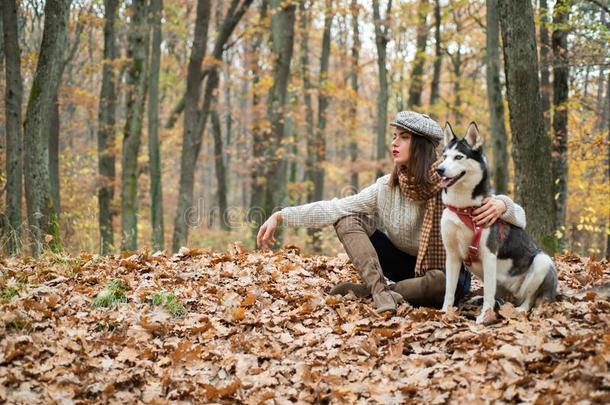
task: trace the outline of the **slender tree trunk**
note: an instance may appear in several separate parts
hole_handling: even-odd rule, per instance
[[[186,173],[194,173],[198,151],[201,146],[201,140],[198,134],[198,120],[199,112],[198,107],[201,94],[201,65],[206,52],[206,48],[211,7],[211,0],[199,0],[197,6],[194,36],[188,65],[185,98],[183,142],[182,146],[179,191],[174,227],[172,247],[173,251],[178,251],[181,246],[186,246],[189,216],[191,212],[192,195],[194,184],[194,175],[187,176]]]
[[[57,213],[57,220],[59,220],[61,207],[60,206],[60,191],[59,168],[59,144],[60,124],[58,90],[52,102],[50,122],[49,143],[49,170],[50,188],[54,206]]]
[[[187,243],[189,222],[189,214],[191,210],[193,197],[194,174],[203,135],[206,125],[208,116],[214,103],[219,84],[218,71],[218,66],[214,64],[207,69],[209,70],[201,113],[197,114],[195,132],[186,132],[186,121],[181,161],[180,185],[177,210],[175,220],[173,248],[175,251]],[[232,0],[219,32],[211,55],[214,61],[221,61],[225,45],[236,26],[251,4],[253,0]],[[189,82],[187,78],[187,87]]]
[[[380,163],[376,173],[376,177],[380,177],[384,174],[381,168],[381,162],[386,156],[386,138],[387,114],[388,92],[388,86],[386,62],[386,48],[389,41],[389,29],[387,22],[391,8],[392,1],[388,0],[385,18],[385,22],[381,19],[378,0],[372,0],[375,31],[375,37],[377,52],[377,56],[379,87],[377,102],[376,135],[377,133],[376,148],[376,159]]]
[[[223,159],[223,146],[221,125],[217,110],[213,109],[211,113],[212,131],[214,142],[214,156],[215,170],[217,181],[217,189],[220,223],[221,228],[226,231],[230,230],[229,224],[226,216],[228,207],[227,200],[226,171]]]
[[[284,116],[287,97],[287,89],[290,76],[290,66],[293,52],[294,40],[295,5],[281,0],[270,0],[270,4],[273,10],[271,21],[271,46],[275,61],[273,69],[273,75],[274,81],[269,93],[268,100],[267,116],[270,124],[270,130],[268,136],[271,142],[265,153],[267,180],[266,194],[264,206],[264,212],[266,216],[281,206],[286,204],[287,191],[286,186],[286,159],[277,153],[283,144],[284,132]]]
[[[316,157],[315,144],[315,137],[314,114],[311,94],[313,90],[313,86],[311,82],[309,60],[309,34],[311,18],[311,5],[307,6],[308,2],[304,0],[299,3],[300,16],[299,25],[301,37],[300,52],[300,57],[301,73],[303,84],[303,97],[305,104],[306,142],[307,146],[305,164],[305,171],[304,176],[307,183],[307,202],[314,202],[314,187],[313,180],[315,176],[315,161]]]
[[[539,0],[540,30],[539,28],[540,46],[540,73],[541,97],[542,109],[544,117],[545,127],[545,131],[547,134],[551,126],[551,98],[552,90],[550,82],[551,48],[549,33],[549,14],[547,0]]]
[[[150,67],[148,105],[148,134],[149,166],[151,189],[151,204],[152,238],[153,249],[157,251],[164,249],[164,233],[162,187],[161,154],[159,136],[159,85],[160,63],[162,34],[161,21],[163,10],[163,0],[151,0],[150,5],[150,17],[152,29],[152,41]]]
[[[551,171],[551,147],[549,137],[545,135],[538,76],[530,72],[538,72],[538,64],[536,52],[535,33],[532,6],[530,0],[502,0],[499,4],[502,31],[506,81],[513,145],[512,151],[515,167],[516,200],[523,206],[528,218],[528,228],[536,243],[543,249],[552,255],[556,250],[556,243],[554,235],[554,217],[553,186]]]
[[[567,177],[568,173],[567,152],[568,131],[567,127],[568,121],[568,90],[569,76],[567,40],[570,0],[558,0],[554,6],[552,42],[553,58],[553,118],[552,122],[553,132],[552,155],[553,180],[555,187],[555,229],[561,229],[565,224],[567,197]],[[563,249],[563,237],[559,241],[559,247]]]
[[[119,0],[105,0],[104,24],[104,59],[98,117],[98,169],[100,180],[98,187],[99,221],[100,239],[100,250],[102,254],[110,254],[114,248],[113,227],[114,211],[111,206],[114,196],[115,168],[115,116],[117,100],[117,76],[113,67],[113,63],[118,56],[116,40],[115,27]]]
[[[487,95],[491,121],[491,131],[494,162],[494,180],[495,192],[499,194],[506,194],[508,190],[508,162],[507,139],[504,117],[504,108],[500,78],[499,33],[499,26],[497,4],[497,0],[487,0],[486,65]]]
[[[441,15],[440,0],[435,0],[434,10],[435,26],[435,55],[433,69],[433,75],[431,84],[431,88],[429,104],[434,105],[438,99],[440,86],[440,78],[442,62],[441,33]]]
[[[410,109],[421,106],[422,104],[421,98],[423,89],[423,74],[426,55],[426,47],[428,36],[427,16],[428,12],[428,0],[420,0],[418,7],[418,16],[419,20],[417,28],[416,43],[416,54],[414,59],[408,98],[407,107]]]
[[[48,149],[52,102],[56,95],[61,78],[64,46],[67,36],[67,26],[70,4],[70,0],[48,0],[45,5],[45,16],[43,36],[38,63],[31,89],[24,126],[25,152],[25,187],[29,226],[32,239],[32,253],[35,257],[40,254],[43,248],[43,241],[47,241],[50,249],[56,251],[60,249],[59,230],[56,207],[54,207],[50,187],[49,164],[48,166],[49,153]]]
[[[22,214],[21,209],[23,177],[23,169],[22,165],[23,151],[22,117],[21,113],[23,93],[18,32],[17,24],[18,18],[17,0],[5,0],[0,6],[2,21],[5,61],[6,88],[5,93],[5,119],[6,141],[6,171],[7,175],[6,194],[7,237],[6,250],[8,254],[16,254],[21,252],[21,236]]]
[[[127,54],[131,61],[127,74],[127,115],[124,130],[121,181],[121,251],[135,251],[137,247],[137,219],[138,203],[137,199],[138,177],[138,166],[137,162],[140,148],[146,92],[148,41],[147,18],[147,0],[133,0]]]
[[[350,158],[352,170],[350,183],[354,193],[356,193],[359,187],[359,173],[355,167],[358,156],[358,146],[356,133],[358,118],[358,97],[359,85],[358,81],[359,69],[359,57],[361,44],[360,40],[359,25],[359,8],[357,0],[351,0],[351,6],[350,6],[352,21],[352,30],[353,42],[351,50],[351,62],[350,83],[352,94],[349,101],[350,105],[349,120]]]
[[[253,224],[252,230],[255,237],[259,228],[266,218],[262,211],[265,199],[265,188],[266,180],[264,177],[265,173],[264,156],[266,150],[269,146],[269,141],[265,138],[262,127],[261,96],[258,86],[260,78],[259,54],[263,39],[262,31],[269,31],[266,25],[269,2],[266,0],[260,2],[259,15],[259,19],[261,23],[260,29],[256,30],[253,36],[252,47],[250,51],[251,59],[249,62],[249,70],[253,76],[252,109],[253,113],[252,138],[251,194],[250,203],[250,207],[248,211],[248,221]]]
[[[327,121],[326,116],[329,100],[329,95],[326,89],[330,55],[331,31],[333,16],[333,7],[332,0],[325,0],[324,24],[320,65],[318,91],[318,117],[313,146],[315,157],[315,163],[313,176],[312,180],[314,185],[313,196],[312,201],[319,201],[323,199],[325,172],[324,165],[326,161],[326,143],[325,134]],[[318,254],[321,250],[319,239],[319,230],[315,229],[309,229],[309,234],[311,238],[311,245]]]

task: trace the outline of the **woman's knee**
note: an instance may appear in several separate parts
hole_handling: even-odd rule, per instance
[[[349,215],[339,219],[334,225],[335,230],[340,239],[345,235],[352,233],[365,233],[368,237],[375,231],[374,226],[370,218],[365,215]]]

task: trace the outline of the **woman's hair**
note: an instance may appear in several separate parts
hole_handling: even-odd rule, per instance
[[[408,174],[413,177],[418,184],[427,185],[432,185],[433,181],[430,177],[430,168],[437,159],[436,152],[436,145],[427,138],[412,133],[410,147],[409,160],[405,166]],[[396,164],[391,174],[389,181],[389,186],[393,188],[399,184],[398,177],[401,165]]]

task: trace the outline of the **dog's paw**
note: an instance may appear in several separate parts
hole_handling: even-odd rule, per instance
[[[476,323],[479,324],[484,325],[488,325],[497,321],[497,316],[493,308],[483,308],[480,314],[476,319]]]
[[[523,305],[523,304],[515,308],[516,311],[522,313],[527,314],[530,309],[530,306],[528,305]]]
[[[446,313],[448,313],[453,306],[446,304],[445,303],[441,309],[441,312]]]

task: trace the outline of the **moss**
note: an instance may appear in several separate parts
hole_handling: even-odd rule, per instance
[[[168,293],[160,292],[150,296],[150,302],[152,306],[162,305],[167,312],[174,317],[181,317],[187,314],[188,312],[187,308],[177,299],[173,293]]]
[[[107,285],[105,289],[98,294],[93,301],[93,308],[106,307],[111,307],[116,306],[121,303],[127,303],[127,298],[124,293],[129,289],[122,281],[118,280],[111,280]]]
[[[8,286],[1,289],[0,290],[0,301],[9,301],[18,295],[18,293],[17,288],[13,287],[8,287]]]

